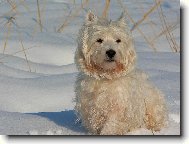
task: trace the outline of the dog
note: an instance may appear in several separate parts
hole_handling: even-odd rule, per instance
[[[167,125],[167,112],[166,103],[162,92],[155,87],[148,79],[148,76],[143,72],[135,67],[136,61],[136,53],[134,48],[134,44],[131,32],[125,20],[124,12],[117,21],[112,21],[98,17],[90,11],[87,14],[83,25],[79,32],[78,41],[78,47],[75,53],[75,62],[79,71],[75,85],[76,98],[75,99],[76,103],[75,110],[82,123],[91,134],[98,135],[124,135],[139,128],[146,128],[157,132]]]

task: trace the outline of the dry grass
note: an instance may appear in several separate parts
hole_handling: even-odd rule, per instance
[[[131,29],[131,31],[139,33],[143,38],[144,40],[149,46],[151,48],[155,51],[158,51],[158,47],[155,46],[160,38],[165,37],[170,47],[173,52],[180,52],[180,45],[178,44],[174,35],[174,31],[179,28],[179,20],[175,23],[169,23],[169,22],[165,15],[166,15],[163,11],[161,4],[162,0],[154,0],[154,5],[153,5],[147,9],[143,8],[143,6],[140,2],[138,3],[140,7],[142,14],[141,18],[138,20],[134,20],[134,19],[131,12],[130,14],[128,7],[124,4],[122,0],[117,0],[117,4],[118,3],[125,13],[127,17],[132,24],[133,26]],[[30,8],[25,0],[6,0],[7,4],[9,5],[10,9],[8,9],[6,13],[0,15],[0,18],[2,18],[6,20],[6,22],[3,28],[5,30],[3,38],[3,49],[2,54],[6,53],[6,50],[9,43],[9,39],[11,36],[11,32],[15,30],[15,26],[17,20],[15,16],[23,14],[19,12],[19,10],[18,6],[22,5],[28,13],[29,11],[30,13]],[[90,9],[91,8],[87,7],[90,1],[88,0],[81,0],[81,5],[78,6],[76,3],[78,1],[74,0],[70,2],[74,5],[74,9],[68,10],[68,14],[64,13],[63,15],[67,15],[61,25],[57,28],[56,32],[63,32],[66,27],[84,10]],[[46,1],[42,1],[36,0],[37,14],[37,20],[36,27],[34,27],[33,34],[37,32],[41,32],[44,30],[46,30],[43,24],[44,22],[44,16],[43,18],[45,11]],[[19,37],[19,41],[18,42],[20,43],[21,49],[18,53],[23,53],[28,66],[29,71],[31,71],[31,69],[26,51],[27,49],[24,45],[21,32],[18,32]],[[110,10],[111,0],[105,0],[105,5],[103,9],[102,8],[102,13],[101,17],[106,18],[108,18],[108,14]],[[150,17],[151,13],[156,13],[160,17],[157,17],[161,23],[161,30],[156,24]],[[142,28],[142,24],[148,24],[149,28],[152,30],[153,34],[154,35],[150,35],[147,33]],[[93,6],[97,8],[104,3],[100,0],[95,2],[92,6]],[[133,2],[134,5],[137,2]],[[11,16],[9,17],[6,16]]]
[[[45,2],[44,0],[42,4],[41,2],[39,6],[39,1],[37,4],[37,15],[36,24],[34,28],[33,33],[31,34],[33,38],[38,31],[38,25],[41,33],[42,32],[44,28],[43,24],[42,23],[42,18],[44,22],[45,19],[44,14],[45,16],[44,12],[45,14],[46,2],[48,1],[45,0]],[[40,5],[42,5],[43,6],[41,9]]]
[[[3,55],[5,52],[5,50],[7,46],[9,36],[10,36],[11,25],[12,23],[8,21],[7,24],[7,33],[6,33],[4,45],[3,50]]]
[[[161,37],[164,36],[166,36],[167,41],[169,44],[169,45],[173,52],[180,52],[180,48],[176,41],[176,39],[173,33],[174,30],[178,28],[179,20],[177,23],[169,24],[168,23],[164,13],[163,12],[161,4],[162,0],[155,0],[154,5],[145,12],[144,10],[143,14],[144,13],[142,17],[136,23],[129,12],[127,7],[123,4],[122,0],[118,0],[118,2],[120,6],[125,12],[130,21],[133,25],[133,26],[131,29],[131,31],[133,31],[137,30],[141,35],[149,46],[155,51],[158,51],[158,48],[155,47],[156,40]],[[154,36],[155,37],[148,37],[148,35],[144,33],[140,27],[140,26],[144,21],[146,22],[148,21],[151,28],[153,32]],[[154,12],[155,14],[155,12],[159,14],[160,21],[161,21],[162,30],[158,29],[158,27],[154,25],[154,23],[151,19],[150,21],[149,15]],[[158,32],[158,33],[156,32],[157,30]]]
[[[25,1],[26,0],[20,0],[21,6],[22,4],[29,13],[30,11],[29,5],[28,7]]]
[[[143,16],[139,21],[135,23],[131,30],[132,31],[146,19],[147,19],[148,16],[160,6],[161,2],[159,0],[157,3],[146,12],[145,12]]]
[[[180,23],[180,21],[177,21],[176,23],[173,24],[170,24],[167,26],[167,29],[162,29],[159,33],[156,34],[156,36],[152,39],[152,42],[155,42],[159,38],[166,35],[166,33],[171,32],[177,29],[177,28],[179,28],[179,23]],[[167,30],[167,29],[169,29]]]
[[[11,6],[12,10],[16,13],[18,13],[17,9],[17,5],[12,1],[11,0],[7,0],[7,3]]]
[[[147,18],[143,20],[147,21],[145,22],[149,24],[154,36],[156,35],[156,31],[157,25],[148,17],[150,16],[144,17]],[[140,9],[141,7],[141,12],[144,13],[145,13],[145,10],[147,9],[144,9],[143,4],[139,3]],[[152,41],[151,39],[152,43],[155,43]]]
[[[141,34],[141,35],[151,48],[155,51],[157,51],[157,50],[154,45],[145,34],[138,26],[134,28]],[[123,3],[122,0],[118,0],[118,2],[120,5],[120,6],[123,10],[127,16],[133,24],[134,26],[136,23],[132,17],[130,15],[127,8]]]
[[[39,0],[37,0],[37,11],[38,17],[38,21],[40,28],[41,33],[42,31],[42,26],[41,15],[39,3]]]
[[[24,46],[22,38],[21,33],[19,33],[19,38],[22,50],[24,54],[25,58],[26,61],[30,72],[31,72],[31,69],[27,56]]]
[[[39,47],[37,46],[31,46],[33,47],[25,48],[23,49],[9,54],[7,55],[3,55],[5,56],[0,57],[0,60],[2,60],[10,56],[15,56],[15,55],[23,52],[24,50],[25,52],[33,48]]]
[[[19,5],[24,3],[24,1],[20,1],[18,4],[18,5],[16,3],[16,2],[9,0],[7,0],[7,3],[11,6],[11,10],[7,13],[3,14],[5,15],[3,16],[2,17],[6,16],[5,17],[7,21],[4,27],[6,27],[4,28],[8,30],[7,31],[5,35],[5,40],[3,48],[3,54],[5,54],[5,52],[8,42],[8,40],[10,36],[11,32],[11,27],[13,31],[13,26],[17,26],[18,27],[15,16],[10,16],[8,15],[12,12],[14,12],[16,16],[17,15],[19,14],[19,10],[18,12],[17,7]],[[31,68],[27,57],[27,54],[26,54],[23,42],[21,34],[18,30],[17,33],[19,37],[19,41],[21,45],[22,52],[24,53],[24,56],[28,66],[30,72],[31,72]]]
[[[107,16],[110,6],[110,0],[106,0],[105,6],[103,11],[102,18],[107,18]]]
[[[63,32],[64,29],[69,23],[70,22],[77,16],[78,16],[78,14],[82,11],[80,10],[84,9],[84,7],[88,4],[89,0],[84,0],[86,1],[82,2],[81,6],[74,11],[73,13],[71,12],[66,18],[62,25],[58,28],[57,32]]]
[[[170,47],[171,47],[172,51],[177,52],[181,51],[180,50],[180,49],[177,43],[176,42],[175,38],[172,32],[173,31],[170,31],[169,27],[166,20],[165,16],[162,9],[161,4],[160,7],[158,10],[159,17],[162,24],[163,30],[164,31],[166,31],[165,35]],[[158,0],[155,0],[156,4],[158,3]]]

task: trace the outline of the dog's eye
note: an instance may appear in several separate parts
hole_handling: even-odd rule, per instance
[[[100,38],[99,39],[98,38],[96,42],[101,43],[104,41]]]
[[[121,42],[121,39],[117,39],[116,42],[119,43]]]

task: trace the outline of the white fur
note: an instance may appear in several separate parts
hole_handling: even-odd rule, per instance
[[[136,55],[132,37],[127,25],[124,20],[123,14],[118,20],[114,22],[99,18],[90,12],[86,15],[86,19],[84,24],[80,31],[78,41],[78,48],[75,55],[75,61],[80,72],[77,78],[75,92],[76,90],[76,106],[75,108],[78,115],[81,119],[84,126],[93,134],[112,135],[121,135],[138,128],[145,127],[154,131],[159,130],[166,125],[167,115],[165,101],[162,93],[149,82],[147,76],[142,71],[135,69]],[[116,51],[115,62],[107,63],[105,52],[110,48]],[[102,45],[96,42],[99,37],[103,39]],[[121,43],[115,43],[116,39],[121,39]]]

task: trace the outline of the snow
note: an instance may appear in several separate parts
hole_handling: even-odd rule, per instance
[[[13,112],[9,113],[11,112],[0,111],[0,130],[2,134],[7,135],[53,135],[75,135],[84,134],[85,130],[79,125],[75,123],[74,119],[76,118],[72,110],[71,111],[67,111],[54,113],[48,113],[28,114],[24,114]],[[67,120],[70,119],[70,121]]]
[[[54,0],[40,1],[40,5],[43,10],[42,13],[43,32],[40,33],[39,26],[36,22],[37,9],[35,1],[26,0],[25,4],[19,4],[17,8],[18,13],[11,12],[7,13],[10,8],[6,1],[1,0],[0,3],[0,90],[0,134],[9,135],[90,135],[81,124],[78,120],[74,112],[74,83],[78,72],[74,63],[74,53],[77,46],[76,40],[78,31],[81,25],[87,10],[83,10],[67,25],[62,33],[55,32],[61,25],[69,14],[69,12],[74,13],[74,9],[80,8],[80,1],[75,1],[75,5],[72,1],[60,0]],[[173,53],[164,36],[158,39],[155,45],[159,52],[154,52],[148,45],[140,34],[135,31],[133,32],[138,58],[137,67],[145,71],[156,86],[164,92],[167,103],[169,112],[169,123],[168,127],[163,129],[159,132],[152,132],[146,129],[141,129],[128,133],[128,135],[180,135],[180,53]],[[142,0],[139,4],[135,5],[133,1],[123,1],[128,8],[130,13],[136,22],[142,17],[142,10],[146,11],[152,7],[154,1],[150,0]],[[162,7],[165,12],[167,18],[170,24],[176,22],[180,15],[180,6],[179,1],[170,1],[167,0],[162,3]],[[110,15],[112,20],[118,18],[122,11],[118,3],[111,1]],[[7,18],[15,15],[15,22],[11,28],[4,55],[3,48],[5,40],[5,36],[8,30],[6,26]],[[103,5],[94,1],[90,1],[86,9],[90,9],[100,16],[103,9]],[[151,37],[153,33],[148,24],[144,22],[140,27],[144,31]],[[173,31],[178,43],[180,42],[180,33],[179,28]],[[157,28],[160,25],[155,12],[149,16],[156,22]],[[22,40],[28,60],[26,61],[21,45]],[[133,24],[129,23],[130,27]]]

